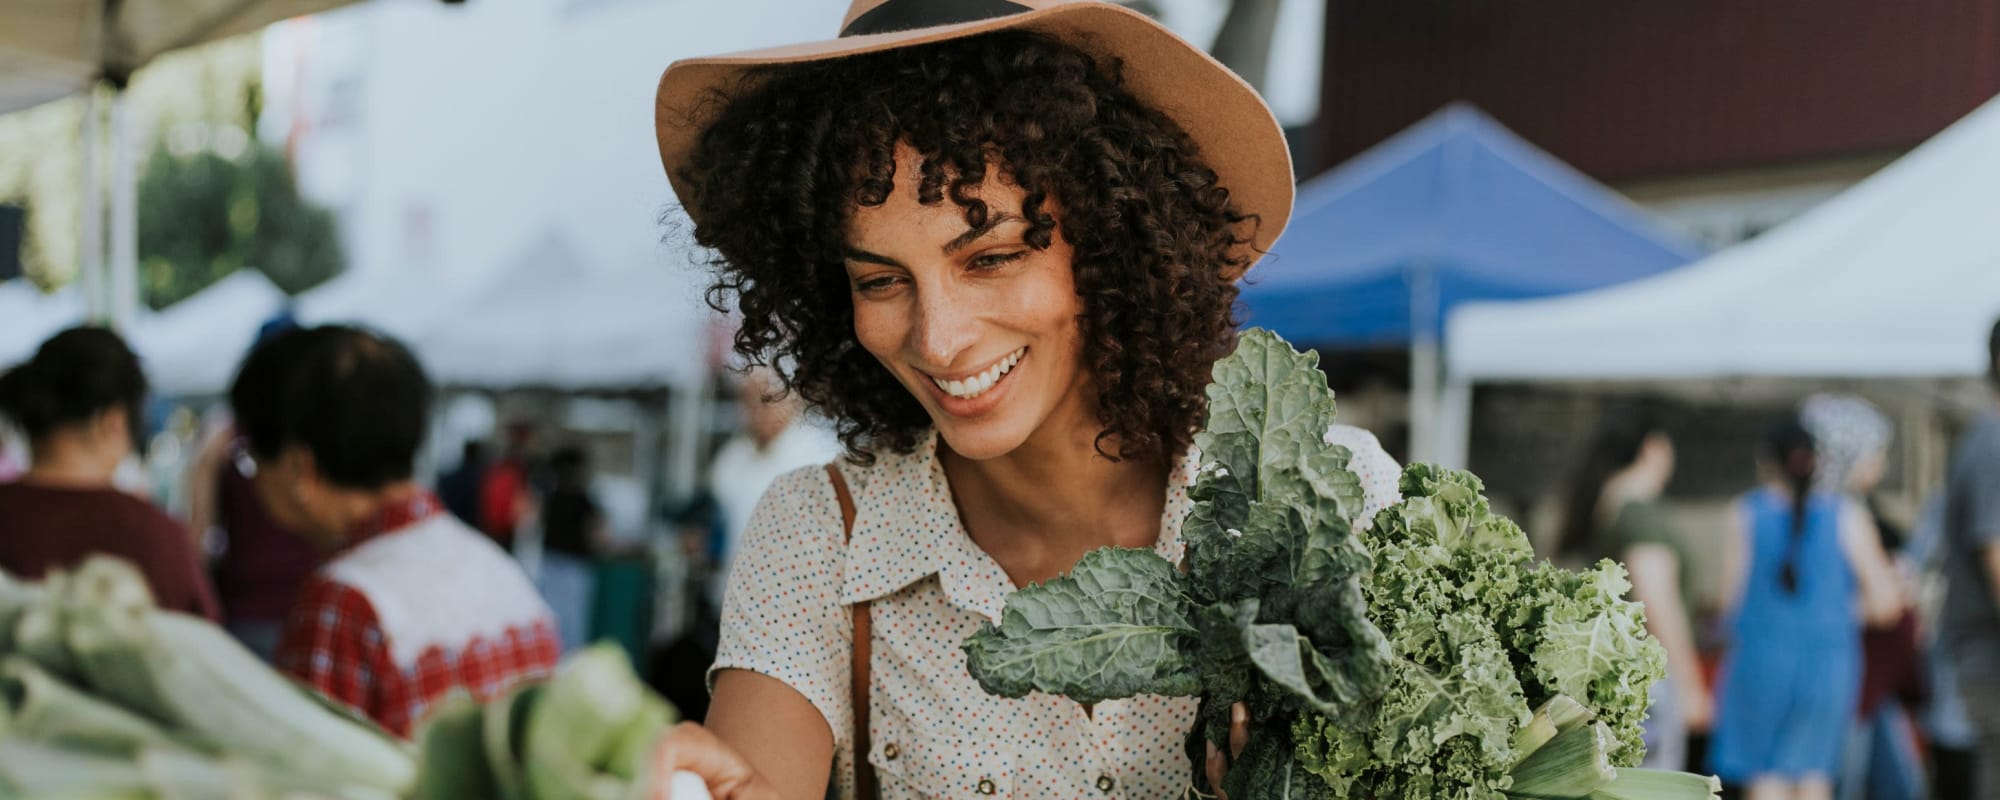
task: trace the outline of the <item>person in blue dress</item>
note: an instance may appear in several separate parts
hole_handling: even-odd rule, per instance
[[[1759,450],[1759,471],[1766,482],[1735,504],[1726,533],[1725,597],[1729,603],[1730,647],[1718,682],[1717,707],[1710,752],[1710,769],[1724,780],[1747,787],[1749,800],[1828,800],[1857,703],[1862,667],[1859,621],[1891,621],[1903,605],[1895,577],[1867,510],[1848,496],[1814,490],[1817,459],[1814,440],[1794,415],[1773,422]]]

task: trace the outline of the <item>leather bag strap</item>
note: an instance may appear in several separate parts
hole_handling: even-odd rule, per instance
[[[870,704],[871,633],[870,602],[861,600],[851,607],[853,630],[852,640],[851,695],[854,722],[853,741],[854,775],[857,797],[870,800],[878,796],[874,770],[868,758],[871,748],[869,736]],[[843,521],[845,543],[851,545],[856,515],[856,507],[844,477],[835,464],[829,464],[825,467],[839,504]]]

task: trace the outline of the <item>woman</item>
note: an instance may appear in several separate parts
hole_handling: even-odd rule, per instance
[[[1731,647],[1720,677],[1710,768],[1725,781],[1747,785],[1751,800],[1827,800],[1854,713],[1861,680],[1860,621],[1892,621],[1901,607],[1896,581],[1866,510],[1848,497],[1814,490],[1818,458],[1813,439],[1796,417],[1789,415],[1771,425],[1761,448],[1759,468],[1767,484],[1745,496],[1733,509],[1726,535],[1725,596],[1732,612]]]
[[[1689,731],[1707,731],[1714,710],[1696,646],[1692,621],[1689,561],[1684,540],[1671,528],[1657,502],[1674,472],[1674,446],[1652,416],[1638,407],[1618,407],[1604,413],[1571,493],[1557,555],[1568,561],[1589,564],[1607,558],[1622,561],[1630,572],[1633,597],[1645,606],[1647,628],[1667,653],[1667,679],[1653,686],[1653,705],[1646,724],[1647,765],[1665,769],[1683,769]]]
[[[662,79],[659,113],[662,155],[700,243],[719,254],[712,302],[741,308],[738,353],[779,367],[788,388],[834,422],[851,456],[833,473],[813,467],[781,477],[760,503],[731,574],[707,727],[683,725],[663,744],[658,771],[694,770],[719,798],[811,799],[868,795],[874,781],[882,797],[1178,797],[1190,781],[1183,751],[1195,708],[1192,700],[1142,697],[1083,707],[1061,697],[992,698],[968,677],[959,642],[998,613],[1016,587],[1058,576],[1099,546],[1146,547],[1176,559],[1211,365],[1233,346],[1235,283],[1283,226],[1291,204],[1290,166],[1276,123],[1250,89],[1205,55],[1141,15],[1101,2],[980,0],[864,0],[851,9],[840,40],[674,65]],[[1330,434],[1353,449],[1374,510],[1394,499],[1395,466],[1367,434],[1341,428]]]
[[[23,432],[32,455],[26,472],[14,482],[0,484],[0,568],[18,577],[38,578],[51,569],[69,569],[93,554],[123,557],[141,569],[160,607],[216,618],[216,604],[193,541],[182,526],[153,506],[114,487],[113,476],[121,463],[133,453],[147,384],[137,358],[115,333],[89,327],[67,330],[46,341],[30,360],[0,375],[0,412]]]
[[[1905,701],[1922,702],[1924,689],[1915,610],[1907,604],[1888,626],[1867,627],[1862,631],[1863,677],[1858,704],[1858,718],[1850,738],[1839,782],[1840,796],[1848,800],[1917,800],[1926,796],[1921,759]],[[1904,538],[1899,527],[1884,517],[1874,494],[1882,479],[1894,428],[1888,419],[1868,401],[1853,395],[1815,394],[1800,404],[1800,421],[1815,439],[1819,459],[1818,488],[1825,492],[1849,497],[1867,509],[1885,553],[1898,553]],[[1899,591],[1909,596],[1899,579]]]

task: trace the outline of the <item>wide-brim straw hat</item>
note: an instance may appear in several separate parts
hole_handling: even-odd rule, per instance
[[[1258,251],[1268,250],[1287,223],[1294,200],[1293,172],[1281,127],[1256,90],[1215,59],[1145,15],[1100,0],[853,0],[838,38],[678,61],[667,67],[656,95],[656,130],[662,160],[676,194],[685,200],[691,193],[681,178],[703,129],[711,122],[710,89],[734,89],[747,71],[773,65],[811,63],[1010,30],[1034,31],[1066,41],[1095,55],[1122,60],[1125,87],[1140,101],[1170,116],[1191,137],[1238,209],[1260,218],[1253,242]]]

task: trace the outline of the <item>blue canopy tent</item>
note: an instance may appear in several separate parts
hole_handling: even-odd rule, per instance
[[[1323,348],[1411,348],[1413,452],[1422,459],[1436,456],[1426,441],[1436,416],[1431,406],[1439,377],[1437,346],[1447,312],[1465,301],[1543,297],[1597,288],[1650,275],[1691,262],[1704,253],[1696,243],[1667,230],[1627,200],[1523,140],[1475,107],[1458,102],[1302,187],[1290,228],[1246,281],[1242,297],[1248,324],[1266,327],[1299,344]]]

